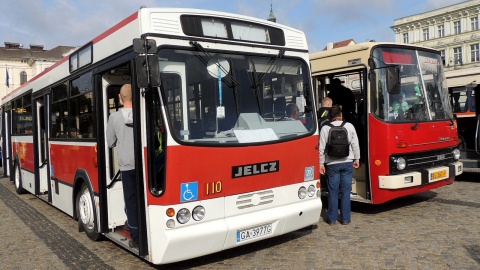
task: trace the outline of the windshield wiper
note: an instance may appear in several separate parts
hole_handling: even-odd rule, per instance
[[[236,86],[240,85],[236,79],[230,75],[230,73],[218,62],[216,62],[217,67],[224,73],[226,77],[229,76],[227,77],[231,80],[231,84],[223,78],[222,77],[222,81],[229,87],[232,88]],[[213,59],[213,55],[212,57],[209,52],[204,49],[202,45],[195,41],[190,41],[190,45],[198,51],[202,52],[208,59]],[[208,61],[199,55],[195,54],[200,61],[207,67],[208,65]]]
[[[419,120],[422,113],[425,114],[425,105],[423,102],[420,107],[420,110],[417,115],[414,119],[415,120],[415,124],[411,127],[412,130],[416,130],[418,128],[419,124]]]
[[[220,70],[226,75],[224,76],[229,78],[229,81],[223,78],[221,78],[222,82],[226,84],[228,87],[233,89],[234,100],[236,109],[237,116],[239,116],[240,112],[239,113],[238,95],[237,86],[241,85],[240,84],[237,80],[234,72],[234,68],[232,59],[230,57],[229,61],[231,72],[231,74],[218,62],[215,63]],[[213,59],[209,52],[204,49],[202,45],[195,41],[191,41],[190,44],[193,47],[198,51],[202,52],[208,59]],[[199,55],[195,54],[196,57],[207,67],[208,67],[208,60],[205,59]]]
[[[230,79],[231,77],[232,83],[233,94],[236,110],[237,114],[237,118],[240,114],[238,100],[238,94],[237,87],[239,84],[234,82],[237,82],[235,72],[235,70],[232,59],[231,58],[229,59],[231,70],[231,74]]]
[[[284,54],[285,54],[285,50],[280,50],[276,57],[274,58],[270,58],[270,60],[267,65],[267,68],[265,72],[259,76],[258,80],[256,83],[257,86],[263,83],[265,76],[271,72],[276,66],[277,63],[279,59],[283,58]]]
[[[260,91],[259,86],[263,84],[266,75],[270,73],[276,66],[279,59],[283,58],[284,54],[285,54],[285,50],[280,50],[276,57],[272,57],[267,64],[267,67],[264,73],[262,74],[257,78],[256,73],[257,75],[255,64],[253,60],[254,59],[250,59],[252,65],[253,71],[252,69],[253,75],[252,73],[253,79],[252,86],[251,86],[254,91],[254,92],[259,110],[260,115],[262,115],[262,107],[260,101]]]
[[[252,73],[253,79],[253,83],[251,87],[253,89],[255,97],[256,97],[257,104],[259,111],[260,115],[262,115],[262,107],[260,101],[259,92],[259,88],[258,81],[256,77],[256,68],[253,59],[251,59],[251,62],[253,70],[253,75]]]

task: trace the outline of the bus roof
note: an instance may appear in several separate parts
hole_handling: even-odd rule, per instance
[[[34,92],[41,90],[71,75],[74,71],[70,72],[69,63],[70,56],[76,53],[87,46],[92,46],[92,60],[91,65],[115,53],[130,47],[134,38],[140,38],[142,34],[158,34],[168,36],[177,36],[181,38],[196,38],[183,33],[180,20],[180,16],[185,15],[192,15],[216,17],[231,19],[235,19],[247,22],[257,23],[276,28],[281,29],[285,36],[285,48],[308,51],[307,43],[305,35],[302,31],[283,25],[252,17],[237,14],[199,9],[169,8],[142,8],[94,38],[83,46],[79,47],[47,69],[38,74],[22,85],[3,97],[1,103],[2,105],[31,90]],[[226,40],[215,37],[208,37],[202,39],[215,41]],[[253,43],[243,41],[251,46]]]
[[[426,47],[422,45],[414,45],[401,43],[389,42],[363,42],[365,43],[360,43],[333,49],[316,52],[310,54],[310,59],[311,61],[323,58],[331,57],[337,55],[343,54],[360,51],[369,51],[377,46],[392,46],[399,47],[412,48],[428,50],[437,51],[429,47]]]
[[[428,47],[408,44],[389,42],[364,42],[343,47],[322,51],[309,54],[311,64],[312,72],[316,72],[329,69],[350,66],[350,63],[355,63],[354,65],[362,64],[367,65],[371,50],[378,46],[393,47],[412,49],[418,49],[435,52],[439,52],[438,51]],[[326,59],[332,57],[341,57],[340,60],[330,61]]]

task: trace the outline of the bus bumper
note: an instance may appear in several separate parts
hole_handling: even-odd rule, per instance
[[[168,229],[164,227],[166,220],[152,218],[150,226],[150,255],[146,259],[155,264],[162,264],[176,262],[201,256],[265,239],[277,236],[303,228],[318,222],[320,218],[322,203],[319,197],[319,190],[317,189],[314,196],[309,196],[302,200],[298,199],[298,191],[300,187],[315,186],[319,180],[315,180],[261,191],[206,200],[185,203],[168,207],[192,209],[199,205],[205,206],[206,212],[205,219],[199,222],[192,220],[185,224],[179,224],[174,228]],[[150,206],[149,210],[152,217],[164,217],[166,212],[166,206]],[[238,198],[250,195],[254,206],[240,209],[238,202],[246,200]],[[267,199],[272,201],[267,204],[261,204],[262,199],[257,194],[267,193]],[[248,238],[248,233],[257,232],[264,229],[262,236]]]
[[[379,176],[379,188],[384,189],[388,189],[392,190],[412,187],[419,186],[447,179],[454,177],[463,173],[463,162],[455,162],[448,165],[449,166],[444,166],[426,169],[419,171],[402,174],[382,176]]]

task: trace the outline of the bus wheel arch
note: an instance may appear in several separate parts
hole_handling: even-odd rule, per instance
[[[85,177],[76,178],[75,185],[75,201],[74,205],[75,209],[75,218],[77,219],[79,231],[84,231],[91,240],[96,241],[100,239],[101,235],[98,229],[98,222],[97,215],[95,207],[94,194],[92,189],[88,181],[83,178]]]
[[[21,170],[20,163],[18,159],[15,159],[15,161],[13,167],[13,180],[15,187],[16,193],[18,194],[22,194],[26,193],[26,190],[22,187],[22,183]]]

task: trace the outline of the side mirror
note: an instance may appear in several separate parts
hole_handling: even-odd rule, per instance
[[[386,76],[387,92],[390,94],[399,94],[401,90],[400,83],[400,71],[398,66],[390,66],[386,68]]]
[[[139,56],[135,59],[137,79],[137,85],[141,88],[145,88],[149,86],[149,79],[151,87],[156,87],[160,86],[160,80],[159,61],[157,55],[145,55],[143,56]]]
[[[141,39],[137,38],[133,40],[133,51],[140,55],[136,57],[135,62],[137,78],[137,85],[141,88],[145,88],[149,86],[154,87],[160,86],[160,82],[159,63],[157,55],[156,56],[157,49],[155,40],[149,39]]]

